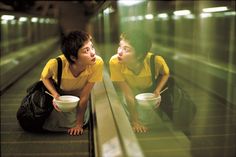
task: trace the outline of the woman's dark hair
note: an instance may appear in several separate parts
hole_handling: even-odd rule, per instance
[[[87,41],[91,40],[91,36],[87,33],[83,31],[74,31],[72,32],[71,32],[67,35],[62,37],[61,48],[61,50],[64,55],[68,61],[69,63],[73,64],[74,62],[71,58],[71,56],[75,57],[77,60],[77,54],[79,50],[84,44]]]
[[[143,30],[138,30],[133,29],[135,30],[129,30],[122,33],[120,37],[121,40],[125,40],[126,41],[134,48],[136,57],[139,60],[143,60],[145,57],[148,51],[150,51],[151,47],[152,44],[151,39],[147,33]]]

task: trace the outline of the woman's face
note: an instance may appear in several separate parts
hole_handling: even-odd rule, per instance
[[[78,62],[83,65],[91,65],[95,64],[96,61],[95,50],[91,41],[90,40],[86,42],[85,43],[79,50],[78,53],[78,57],[76,61],[77,62]]]
[[[126,41],[125,40],[121,40],[119,44],[119,46],[117,52],[118,56],[118,60],[123,63],[127,63],[132,61],[134,58],[134,54],[135,54],[134,50],[130,44]]]

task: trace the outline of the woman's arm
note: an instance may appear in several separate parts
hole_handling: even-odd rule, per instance
[[[125,97],[125,98],[127,102],[129,112],[131,116],[130,119],[131,117],[131,121],[138,121],[138,116],[137,114],[135,102],[134,95],[131,89],[127,84],[126,82],[120,81],[118,82],[116,82],[116,83]]]
[[[135,100],[135,94],[134,96],[133,92],[126,82],[120,81],[115,83],[120,89],[123,93],[123,95],[124,95],[127,102],[127,104],[128,110],[130,114],[130,118],[131,124],[133,128],[134,131],[137,132],[146,132],[147,130],[148,129],[139,122],[139,118],[137,110],[137,108]]]
[[[54,98],[58,98],[60,95],[56,90],[52,82],[52,79],[48,78],[43,78],[42,81],[43,82],[45,86],[53,96]]]
[[[84,87],[81,92],[79,96],[80,98],[78,109],[78,117],[77,121],[78,120],[77,122],[81,124],[83,124],[83,120],[85,111],[87,107],[87,103],[89,98],[90,93],[95,83],[92,83],[88,82]]]
[[[163,88],[167,81],[169,77],[169,74],[166,74],[162,75],[160,80],[159,83],[158,83],[156,88],[154,92],[157,96],[160,95],[160,92]]]
[[[57,99],[61,96],[60,95],[55,88],[53,84],[52,79],[49,79],[46,78],[42,79],[42,81],[43,82],[45,86],[53,96],[56,100]],[[55,103],[52,103],[54,107],[54,109],[58,111],[58,112],[62,112],[61,111]]]
[[[87,107],[87,103],[89,98],[90,93],[95,83],[92,83],[88,82],[84,87],[81,92],[79,96],[80,98],[79,104],[77,110],[77,123],[76,127],[72,128],[69,129],[68,132],[70,135],[78,135],[83,133],[83,127],[84,115]]]
[[[157,56],[155,60],[155,67],[157,63],[158,64],[160,65],[158,66],[162,66],[161,67],[160,71],[157,72],[160,73],[160,77],[162,78],[159,79],[159,83],[157,83],[157,86],[154,92],[152,92],[158,96],[160,95],[160,91],[162,90],[166,83],[169,77],[169,68],[165,61],[163,57],[159,56]]]

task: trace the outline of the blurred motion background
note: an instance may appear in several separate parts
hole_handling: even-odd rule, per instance
[[[7,62],[2,61],[5,57],[20,49],[32,44],[36,44],[49,39],[59,39],[61,33],[66,33],[72,30],[81,29],[89,31],[97,44],[104,45],[99,51],[106,63],[112,55],[116,53],[116,48],[119,40],[119,36],[123,29],[129,27],[139,27],[149,32],[153,40],[153,52],[163,55],[168,61],[172,71],[176,74],[204,88],[234,104],[236,103],[235,92],[235,67],[236,63],[235,58],[235,2],[230,0],[224,1],[146,1],[139,0],[129,1],[97,1],[93,0],[87,1],[72,1],[68,2],[58,1],[38,1],[22,0],[16,1],[12,0],[1,1],[1,66]],[[6,68],[1,68],[3,73]]]
[[[2,95],[21,77],[38,65],[48,57],[60,53],[59,47],[62,34],[66,34],[73,30],[81,29],[89,32],[93,36],[96,52],[103,58],[107,70],[110,57],[117,52],[119,41],[119,36],[125,28],[140,28],[148,32],[151,37],[153,42],[151,51],[164,57],[171,71],[171,74],[177,77],[180,83],[191,96],[198,108],[197,114],[192,128],[180,130],[190,141],[192,147],[193,147],[191,155],[185,156],[223,156],[232,157],[236,155],[235,150],[235,128],[236,120],[235,116],[236,96],[236,78],[235,21],[236,17],[235,0],[197,0],[193,1],[173,0],[121,0],[117,1],[101,0],[63,1],[43,1],[21,0],[2,0],[0,3],[0,14],[1,18],[0,33],[0,75],[1,79],[0,86]],[[152,156],[156,152],[154,146],[158,147],[155,142],[153,137],[153,143],[147,145],[141,143],[148,140],[142,136],[138,138],[146,156]],[[214,135],[215,130],[223,131]],[[158,154],[168,153],[168,149]],[[206,142],[200,142],[205,138],[209,140]],[[148,150],[151,144],[153,146],[153,150]],[[208,124],[215,125],[208,129]],[[168,154],[171,156],[176,153],[173,147],[173,154]],[[35,74],[39,77],[40,73]]]

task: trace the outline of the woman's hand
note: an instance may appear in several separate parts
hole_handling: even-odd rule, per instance
[[[59,98],[60,96],[56,91],[54,95],[53,93],[53,98],[57,99],[55,100],[61,100]]]
[[[132,123],[132,127],[134,131],[135,132],[140,133],[144,133],[147,132],[148,128],[139,122],[132,122],[131,125]]]
[[[161,98],[160,92],[156,90],[153,92],[157,98],[158,97],[160,96]],[[157,109],[160,105],[161,101],[158,100],[156,106],[155,104],[154,109]]]
[[[59,108],[55,102],[53,100],[52,102],[53,106],[56,111],[61,112],[63,111],[60,109]]]
[[[71,135],[82,135],[83,133],[83,125],[77,124],[75,127],[68,129],[68,133]]]
[[[156,94],[154,95],[158,97],[160,95],[160,91],[158,90],[156,90],[152,93]]]

